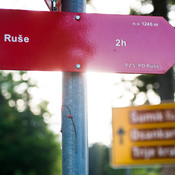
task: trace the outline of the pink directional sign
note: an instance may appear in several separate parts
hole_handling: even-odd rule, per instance
[[[157,74],[164,73],[175,63],[175,31],[173,27],[161,17],[133,16],[110,15],[78,13],[25,11],[21,10],[0,10],[0,69],[13,70],[30,70],[53,71],[67,71],[74,72],[97,71],[109,72],[130,73],[153,73]]]

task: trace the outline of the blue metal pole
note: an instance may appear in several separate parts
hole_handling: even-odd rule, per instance
[[[85,74],[81,73],[63,73],[63,101],[62,124],[62,167],[63,175],[88,175],[88,143],[87,129],[86,106],[86,81]],[[72,115],[72,119],[66,116],[68,115]],[[74,127],[75,124],[75,129]]]
[[[86,88],[86,77],[85,73],[81,73],[63,72],[63,100],[62,105],[63,103],[62,114],[62,167],[63,175],[88,175],[88,142],[87,125],[87,121]],[[62,0],[62,11],[71,12],[85,12],[85,8],[86,2],[85,0]]]
[[[63,0],[61,1],[62,3],[62,11],[67,12],[85,12],[86,10],[86,0]]]
[[[130,168],[126,168],[125,172],[126,170],[126,175],[131,175],[131,169]]]

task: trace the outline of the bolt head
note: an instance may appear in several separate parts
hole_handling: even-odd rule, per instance
[[[53,7],[53,11],[57,11],[59,9],[57,7]]]
[[[81,68],[81,65],[80,64],[76,64],[76,68],[79,69]]]
[[[80,16],[78,15],[76,15],[75,18],[77,21],[80,20]]]

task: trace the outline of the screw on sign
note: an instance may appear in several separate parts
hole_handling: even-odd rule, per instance
[[[30,70],[53,71],[78,72],[94,71],[126,73],[145,73],[164,74],[175,62],[175,32],[173,27],[165,20],[161,17],[114,15],[94,14],[63,12],[46,12],[15,10],[5,10],[0,9],[0,21],[1,25],[0,30],[1,33],[0,38],[0,69],[11,70]],[[52,27],[52,32],[49,31]]]

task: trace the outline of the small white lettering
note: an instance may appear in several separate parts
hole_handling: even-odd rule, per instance
[[[4,34],[4,39],[5,43],[8,39],[9,42],[11,42],[10,37],[11,39],[11,35],[7,34]]]
[[[130,137],[132,141],[141,141],[158,140],[174,140],[175,138],[175,128],[161,128],[157,129],[132,129],[130,132]]]
[[[156,150],[154,148],[148,147],[133,147],[132,150],[132,155],[133,159],[150,159],[155,157],[156,155]]]
[[[159,65],[155,64],[151,64],[137,63],[139,64],[131,63],[127,63],[129,62],[125,63],[125,67],[131,68],[135,68],[148,69],[158,69],[161,67]]]
[[[142,22],[142,25],[145,26],[153,26],[153,23],[151,22]]]
[[[150,27],[158,27],[159,25],[159,24],[155,22],[156,23],[152,22],[148,22],[148,21],[137,22],[136,21],[132,23],[133,26],[137,26]]]
[[[18,40],[18,42],[23,42],[23,38],[22,35],[19,35]]]
[[[157,146],[149,147],[151,146],[145,147],[147,146],[143,147],[132,147],[131,151],[132,155],[132,158],[135,159],[152,159],[159,158],[163,159],[168,158],[175,158],[175,146],[171,145],[169,146]]]
[[[175,156],[175,147],[173,146],[161,147],[161,146],[157,148],[157,153],[158,157],[163,158],[174,158]]]
[[[158,23],[154,23],[154,26],[157,27],[159,26]]]
[[[28,43],[29,42],[29,38],[27,37],[25,37],[24,40],[24,42]]]
[[[126,47],[127,46],[127,42],[125,40],[121,39],[116,39],[116,46],[119,47]]]
[[[131,111],[130,114],[130,120],[131,124],[142,123],[147,123],[158,122],[162,122],[164,120],[163,113],[160,111],[145,111],[147,112],[141,111],[142,112],[136,111]]]
[[[168,121],[175,121],[175,111],[172,109],[167,110],[169,109],[165,110],[165,119]]]
[[[17,36],[13,36],[9,34],[4,34],[4,42],[17,42],[22,43],[23,42],[28,43],[29,41],[29,37],[24,37],[21,35]]]

